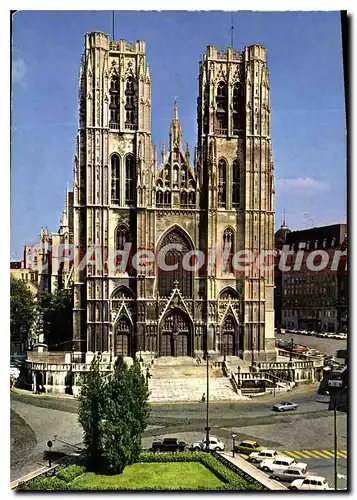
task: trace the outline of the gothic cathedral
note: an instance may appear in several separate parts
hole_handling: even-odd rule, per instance
[[[178,106],[175,101],[167,148],[163,142],[159,163],[151,138],[151,76],[145,56],[145,42],[110,41],[107,35],[94,31],[85,36],[85,49],[79,73],[79,128],[74,170],[74,353],[79,361],[88,352],[111,352],[115,356],[134,357],[139,351],[153,356],[201,356],[207,351],[212,356],[238,356],[244,359],[271,360],[275,357],[274,330],[274,272],[272,266],[247,266],[237,273],[234,264],[234,254],[248,252],[257,255],[262,251],[274,251],[274,173],[271,148],[269,81],[265,48],[259,45],[246,46],[241,53],[230,48],[223,52],[210,45],[199,66],[199,84],[197,106],[198,138],[192,159],[188,144],[183,146]],[[135,256],[151,252],[155,258],[135,267]],[[110,265],[112,250],[116,251],[115,264],[122,264],[126,247],[130,249],[127,265]],[[158,257],[163,248],[167,249],[163,266],[159,266]],[[192,264],[192,255],[200,253],[201,266]],[[95,258],[82,265],[83,257],[92,253]]]

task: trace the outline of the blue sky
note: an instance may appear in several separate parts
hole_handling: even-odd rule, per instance
[[[271,87],[272,141],[276,180],[276,227],[280,226],[284,207],[288,224],[293,229],[346,221],[346,136],[340,16],[338,12],[235,12],[234,48],[238,50],[251,43],[261,43],[267,47]],[[77,76],[86,32],[97,30],[112,33],[112,11],[24,11],[16,13],[13,23],[13,57],[11,179],[11,259],[21,258],[23,244],[37,242],[40,228],[46,226],[52,231],[58,230],[67,182],[72,186],[74,148],[77,129]],[[188,140],[192,151],[196,142],[196,109],[198,65],[207,45],[212,44],[221,49],[226,48],[230,41],[231,13],[218,11],[202,12],[145,12],[115,11],[116,39],[145,40],[152,79],[152,137],[159,150],[162,139],[167,141],[174,97],[178,98],[180,119],[183,129],[184,140]]]

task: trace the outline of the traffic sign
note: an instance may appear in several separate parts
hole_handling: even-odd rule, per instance
[[[328,386],[331,387],[335,387],[339,388],[342,387],[343,383],[343,381],[342,380],[334,379],[328,381]]]

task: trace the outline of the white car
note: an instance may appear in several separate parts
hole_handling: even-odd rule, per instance
[[[266,459],[275,460],[275,459],[278,455],[277,451],[268,449],[264,449],[259,452],[253,452],[248,456],[247,460],[250,462],[255,463],[259,463]]]
[[[288,468],[293,466],[299,468],[304,469],[308,468],[306,463],[298,462],[294,459],[289,457],[277,456],[274,460],[268,459],[263,460],[258,467],[265,472],[269,472],[272,473],[287,469]]]
[[[329,490],[330,488],[325,478],[321,476],[308,475],[303,479],[297,479],[293,481],[289,487],[290,490],[303,490],[307,491],[308,490]]]
[[[16,380],[19,377],[20,373],[20,371],[18,367],[11,365],[10,368],[10,375],[14,377]]]
[[[297,479],[305,479],[307,474],[307,469],[294,466],[290,466],[289,468],[284,470],[276,471],[270,476],[271,479],[289,482],[291,482]]]
[[[209,450],[218,451],[224,451],[225,447],[225,444],[216,437],[214,436],[210,436],[209,443]],[[207,442],[205,437],[202,441],[196,442],[192,445],[192,450],[195,451],[199,451],[206,450],[207,448]]]

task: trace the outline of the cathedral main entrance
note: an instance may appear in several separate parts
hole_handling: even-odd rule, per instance
[[[191,356],[191,330],[189,318],[180,310],[176,310],[169,313],[163,320],[160,330],[160,356]]]

